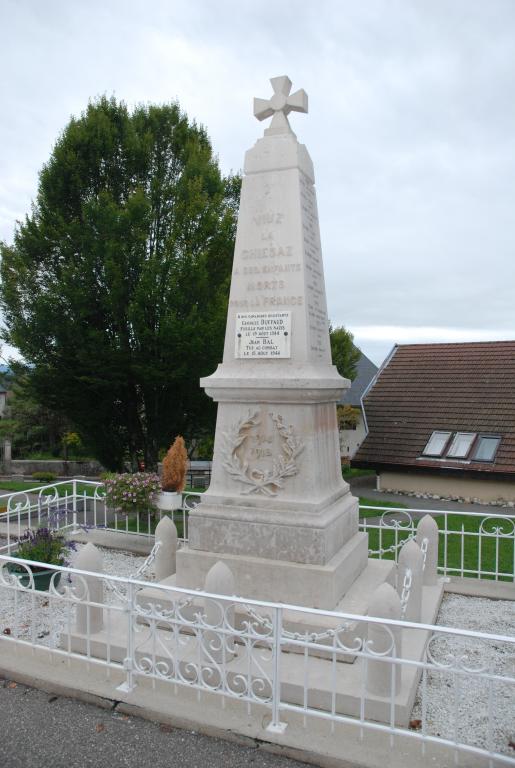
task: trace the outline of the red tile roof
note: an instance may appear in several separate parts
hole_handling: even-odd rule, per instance
[[[461,469],[494,473],[515,473],[515,341],[494,342],[399,345],[364,401],[369,432],[351,464],[366,466],[393,465]],[[434,430],[474,432],[502,436],[494,462],[484,463],[422,458],[422,452]]]

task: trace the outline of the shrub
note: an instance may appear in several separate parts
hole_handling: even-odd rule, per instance
[[[122,513],[127,514],[134,512],[143,513],[156,511],[155,496],[161,489],[160,477],[154,473],[139,472],[135,473],[109,474],[105,479],[106,502],[108,506],[119,509]]]
[[[57,475],[55,473],[47,471],[47,472],[43,471],[40,471],[32,473],[32,478],[37,481],[46,482],[53,482],[57,479]]]
[[[75,549],[75,542],[67,542],[63,535],[44,527],[34,530],[28,529],[24,535],[19,538],[16,552],[14,556],[20,558],[44,563],[53,565],[64,566],[68,564],[66,560],[66,555],[69,549]]]
[[[168,491],[181,493],[184,489],[186,482],[186,475],[189,462],[184,440],[181,436],[177,436],[174,441],[163,460],[163,468],[162,487],[164,491]]]

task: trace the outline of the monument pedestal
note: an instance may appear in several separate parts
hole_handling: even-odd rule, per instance
[[[224,562],[234,574],[236,591],[239,596],[333,610],[368,564],[367,536],[358,532],[358,503],[342,479],[336,405],[349,383],[332,364],[313,168],[307,149],[296,140],[286,117],[291,110],[307,111],[307,97],[302,90],[290,96],[291,82],[285,77],[272,79],[275,95],[269,103],[257,100],[254,111],[259,120],[274,115],[271,126],[246,155],[228,311],[223,362],[212,376],[202,379],[201,384],[218,405],[211,485],[189,517],[189,547],[177,553],[176,586],[193,589],[203,587],[208,570],[218,561]]]
[[[204,584],[207,573],[216,562],[222,561],[229,567],[235,577],[237,595],[259,600],[281,602],[286,604],[333,610],[337,607],[339,601],[367,565],[368,551],[368,538],[366,534],[358,533],[325,565],[314,565],[238,555],[223,554],[187,548],[179,550],[177,554],[177,573],[176,586],[193,589]]]
[[[338,378],[328,365],[330,376],[304,379],[277,375],[282,364],[278,361],[272,379],[263,368],[261,381],[234,379],[227,373],[227,366],[220,366],[215,375],[202,381],[208,393],[218,402],[217,445],[210,487],[203,495],[200,504],[189,513],[189,548],[178,551],[176,586],[192,589],[202,587],[209,570],[219,559],[228,565],[235,578],[237,594],[246,597],[332,610],[367,564],[368,554],[367,535],[358,533],[358,500],[352,496],[341,475],[334,399],[340,391]]]

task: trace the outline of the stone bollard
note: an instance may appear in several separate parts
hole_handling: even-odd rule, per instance
[[[221,662],[230,660],[234,655],[234,638],[231,634],[223,633],[215,629],[204,631],[204,654],[207,661]],[[218,595],[234,595],[235,589],[235,583],[233,573],[225,563],[219,561],[211,567],[206,577],[204,591]],[[220,600],[213,598],[205,598],[205,620],[208,625],[227,629],[234,626],[235,614],[234,605],[230,601]]]
[[[103,603],[103,579],[91,576],[77,576],[77,593],[81,601],[77,605],[76,630],[78,634],[95,634],[103,629],[103,606],[90,606],[86,603]],[[80,570],[103,573],[103,562],[101,553],[93,543],[89,542],[78,554],[74,567]]]
[[[424,555],[424,549],[426,549],[425,558],[425,564],[423,572],[423,584],[427,586],[432,586],[437,584],[438,550],[439,537],[437,524],[430,514],[426,514],[419,522],[417,528],[416,540]]]
[[[368,692],[387,697],[393,694],[392,685],[395,677],[395,696],[399,693],[401,685],[401,665],[388,663],[380,658],[367,657],[367,676],[366,687]],[[375,654],[382,653],[382,658],[395,657],[401,657],[401,642],[402,632],[401,628],[372,623],[368,623],[367,641],[365,647]],[[399,597],[395,589],[389,584],[385,582],[376,589],[370,602],[368,614],[374,617],[395,620],[401,619],[401,605]],[[396,669],[392,673],[392,668]]]
[[[178,536],[176,526],[169,516],[164,516],[160,521],[156,527],[155,536],[155,542],[160,541],[160,545],[156,553],[154,569],[156,581],[160,581],[172,575],[176,572],[176,557]]]
[[[407,601],[402,618],[407,621],[420,622],[421,618],[423,575],[423,555],[419,546],[413,539],[402,546],[398,559],[397,580],[397,589],[401,602],[401,612],[403,609],[405,600]]]

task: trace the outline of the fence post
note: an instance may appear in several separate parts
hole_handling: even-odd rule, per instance
[[[80,596],[80,601],[77,606],[76,625],[76,631],[80,634],[90,635],[99,632],[103,629],[103,581],[101,575],[103,571],[103,562],[101,553],[93,543],[88,542],[78,554],[75,565],[75,569],[99,573],[99,577],[85,576],[80,577],[85,586],[85,594]],[[90,605],[96,603],[99,605]]]
[[[135,586],[131,580],[127,585],[126,607],[127,617],[127,654],[123,661],[123,667],[126,671],[126,680],[115,689],[121,692],[129,693],[137,687],[134,677],[134,660],[135,655],[134,636],[135,610],[136,612],[135,595]]]
[[[405,621],[420,622],[421,618],[423,571],[423,554],[418,544],[414,540],[410,540],[401,547],[398,562],[398,577],[397,590],[401,599],[402,611],[401,616]]]
[[[268,732],[276,734],[283,734],[287,727],[287,723],[280,720],[281,684],[281,664],[282,632],[282,610],[281,606],[275,606],[273,614],[273,633],[272,637],[273,647],[273,675],[271,683],[272,685],[272,716],[271,721],[266,729]]]
[[[3,447],[4,449],[4,455],[3,459],[4,469],[6,474],[10,474],[12,469],[12,445],[11,440],[5,438]]]
[[[395,668],[392,672],[392,664],[388,659],[401,657],[401,627],[369,622],[365,649],[371,655],[367,655],[368,667],[368,675],[365,688],[370,692],[381,696],[392,697],[400,691],[401,677],[401,664],[393,664]],[[372,617],[394,620],[399,620],[401,616],[401,604],[399,596],[393,587],[389,583],[384,583],[375,590],[370,602],[368,614]]]
[[[235,617],[234,604],[227,600],[206,597],[204,601],[205,617],[206,624],[211,628],[204,632],[205,658],[208,663],[212,660],[217,663],[225,663],[234,657],[234,638],[230,633],[230,629],[234,627]],[[233,573],[223,561],[217,561],[207,573],[205,581],[204,591],[218,595],[234,596],[235,590],[235,582]]]
[[[160,546],[157,551],[155,559],[155,564],[154,568],[156,581],[160,581],[172,575],[176,572],[176,556],[178,536],[176,526],[168,516],[164,516],[157,525],[155,531],[155,541],[160,542]]]
[[[416,542],[425,553],[425,558],[423,566],[423,584],[427,586],[432,586],[437,584],[438,561],[439,533],[437,524],[430,514],[426,514],[419,522],[417,527]]]

